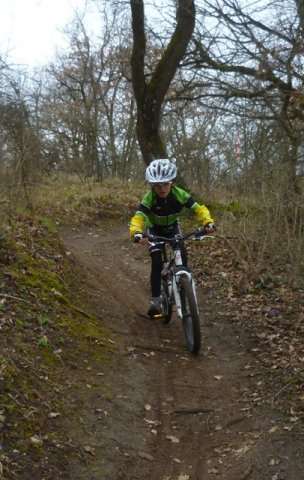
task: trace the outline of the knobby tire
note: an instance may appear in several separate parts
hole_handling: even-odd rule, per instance
[[[199,352],[201,343],[200,320],[196,301],[192,286],[189,280],[185,275],[180,278],[181,294],[182,313],[183,317],[182,320],[184,333],[186,338],[188,348],[191,352],[195,354]]]

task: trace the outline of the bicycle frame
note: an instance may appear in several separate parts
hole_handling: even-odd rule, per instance
[[[196,233],[193,230],[184,236],[179,236],[171,238],[148,236],[151,245],[158,243],[162,244],[163,257],[164,267],[162,271],[162,276],[169,275],[173,283],[168,282],[169,294],[170,301],[176,305],[176,312],[178,317],[182,319],[182,308],[179,285],[181,276],[186,276],[191,284],[195,298],[196,303],[197,305],[196,285],[193,276],[189,270],[183,266],[182,257],[180,248],[174,248],[172,257],[168,259],[166,244],[170,244],[172,248],[180,240],[185,240]],[[204,238],[213,238],[208,235],[203,235],[195,240],[200,240]],[[175,302],[172,302],[172,294]]]

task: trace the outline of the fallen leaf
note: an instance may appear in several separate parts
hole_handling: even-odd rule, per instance
[[[167,435],[166,438],[168,440],[172,442],[173,443],[179,443],[179,439],[178,438],[171,435]]]
[[[30,439],[33,445],[34,445],[38,446],[42,444],[42,440],[37,436],[35,435],[31,437],[30,438]]]
[[[270,434],[274,433],[279,427],[277,426],[273,426],[269,431]]]
[[[95,455],[94,451],[96,450],[92,447],[90,446],[84,446],[84,450],[86,453],[90,453],[91,455]]]
[[[144,419],[144,420],[148,425],[159,426],[161,425],[161,422],[156,420],[156,421],[145,418]]]
[[[143,459],[151,461],[155,460],[153,459],[155,458],[151,455],[145,452],[138,452],[138,456]]]
[[[218,474],[218,472],[217,468],[211,468],[213,469],[208,469],[208,474]]]

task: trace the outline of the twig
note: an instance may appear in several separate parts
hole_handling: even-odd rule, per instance
[[[297,202],[292,198],[289,196],[287,197],[289,201],[291,201],[294,205],[303,210],[304,208],[302,205]]]
[[[252,472],[252,466],[249,466],[242,476],[237,480],[245,480],[249,477]]]
[[[275,401],[279,395],[291,385],[292,385],[293,381],[293,379],[289,380],[274,396],[272,402],[273,405]],[[304,371],[304,368],[303,368],[297,373],[300,374]]]
[[[0,293],[0,297],[9,298],[24,302],[28,304],[32,303],[28,301],[19,297],[13,296],[14,295],[4,294]]]
[[[158,351],[168,353],[177,353],[180,351],[177,349],[171,349],[166,347],[162,347],[143,345],[135,345],[132,347],[139,349],[154,351]]]
[[[211,413],[206,420],[205,424],[206,422],[207,431],[208,435],[210,433],[209,422],[212,416],[212,413]]]
[[[84,311],[70,304],[69,303],[69,308],[71,308],[73,310],[78,311],[76,312],[80,313],[88,318],[92,319],[92,315],[91,315]]]
[[[23,415],[24,418],[28,418],[33,415],[37,410],[38,412],[38,409],[33,407],[29,410],[29,412],[28,413]]]
[[[228,428],[236,424],[240,423],[245,420],[245,417],[240,417],[233,419],[228,422],[225,424],[225,428]]]
[[[198,414],[203,413],[209,413],[214,411],[214,409],[202,408],[196,408],[192,409],[184,409],[172,410],[172,413],[174,413],[178,415]]]

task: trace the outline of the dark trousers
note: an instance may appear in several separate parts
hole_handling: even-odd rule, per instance
[[[151,273],[150,277],[151,289],[151,293],[152,297],[159,297],[161,292],[161,275],[163,258],[162,253],[162,244],[157,244],[149,247],[149,251],[151,259]],[[149,229],[149,234],[157,236],[163,236],[168,238],[172,238],[176,235],[181,233],[179,226],[177,223],[171,226],[165,227],[155,226]],[[183,241],[179,241],[179,243],[173,248],[180,248],[181,250],[183,265],[187,268],[188,260],[187,251],[185,245]]]

